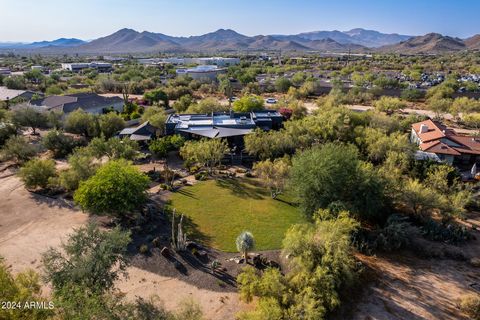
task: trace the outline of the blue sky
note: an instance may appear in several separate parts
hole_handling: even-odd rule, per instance
[[[230,28],[247,35],[270,34],[291,34],[308,31],[337,29],[342,31],[357,27],[381,31],[417,35],[434,32],[465,38],[480,32],[480,0],[474,0],[356,0],[331,0],[327,1],[319,0],[234,0],[83,0],[79,1],[65,0],[0,0],[0,41],[26,41],[49,40],[61,37],[75,37],[83,39],[92,39],[112,33],[119,29],[126,27],[141,31],[145,30],[173,35],[197,35],[223,28]]]

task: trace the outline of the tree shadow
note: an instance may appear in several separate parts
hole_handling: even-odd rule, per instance
[[[189,197],[193,199],[199,200],[199,198],[195,196],[193,192],[192,192],[186,188],[183,187],[175,191],[175,193],[178,193],[187,197]]]
[[[183,219],[183,230],[184,232],[187,236],[187,240],[192,240],[200,243],[203,245],[207,245],[211,244],[212,238],[212,237],[200,231],[199,228],[198,224],[194,222],[191,218],[184,214]],[[178,226],[178,224],[180,217],[181,213],[177,213],[176,216],[176,226]]]
[[[229,189],[234,195],[245,198],[260,199],[270,196],[268,191],[260,186],[258,182],[256,182],[252,179],[247,180],[240,178],[218,178],[216,181],[217,186],[222,188]]]

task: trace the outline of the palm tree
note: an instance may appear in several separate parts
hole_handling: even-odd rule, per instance
[[[236,242],[237,250],[242,254],[246,262],[248,263],[248,252],[254,249],[255,245],[255,241],[253,236],[251,232],[245,231],[244,231],[237,237]]]

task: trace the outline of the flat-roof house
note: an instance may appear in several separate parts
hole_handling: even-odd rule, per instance
[[[198,139],[202,138],[217,139],[225,139],[230,147],[230,153],[226,156],[224,160],[232,163],[240,164],[245,161],[249,162],[254,159],[244,151],[244,136],[252,133],[255,129],[270,130],[281,129],[283,121],[283,117],[277,110],[263,110],[245,113],[223,112],[204,114],[172,114],[167,117],[165,128],[165,135],[179,134],[188,139]]]
[[[459,135],[453,130],[438,122],[430,120],[424,121],[412,124],[412,128],[410,138],[411,142],[417,144],[422,152],[436,155],[442,161],[454,165],[472,165],[476,163],[480,163],[480,139],[472,136]]]
[[[177,69],[176,72],[177,75],[187,75],[193,79],[205,79],[216,80],[219,74],[224,74],[228,71],[227,70],[223,68],[218,68],[217,66],[213,65],[203,65],[193,68],[181,69]]]
[[[111,63],[103,62],[92,62],[88,63],[62,63],[61,66],[62,69],[67,70],[74,72],[79,72],[84,69],[92,68],[95,69],[100,72],[108,72],[112,70],[112,65]]]
[[[66,96],[50,96],[43,99],[33,100],[29,103],[33,105],[43,107],[43,109],[48,110],[60,111],[67,114],[78,109],[82,109],[89,113],[98,114],[102,114],[105,109],[112,108],[116,111],[120,112],[123,111],[123,106],[124,102],[122,98],[118,97],[107,97],[101,96],[95,93],[81,93],[77,94],[73,94]]]

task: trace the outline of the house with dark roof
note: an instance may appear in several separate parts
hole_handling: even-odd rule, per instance
[[[145,122],[136,127],[130,128],[125,128],[119,133],[119,137],[122,138],[129,137],[131,140],[144,142],[150,140],[155,137],[157,130],[157,128],[153,126],[148,121]]]
[[[448,128],[444,125],[436,121],[428,120],[412,124],[412,128],[410,138],[411,142],[417,144],[422,153],[433,154],[441,161],[454,165],[472,165],[476,163],[480,163],[480,138],[462,135],[457,134],[454,129]]]
[[[43,94],[27,90],[20,90],[8,89],[8,88],[4,86],[0,86],[0,101],[6,101],[15,102],[15,100],[28,100],[32,99],[32,97],[36,95],[43,96]]]
[[[258,128],[266,131],[280,129],[283,122],[283,117],[277,110],[262,110],[260,111],[254,111],[246,113],[224,112],[217,112],[206,114],[172,114],[167,117],[165,128],[165,135],[179,134],[188,139],[194,139],[207,138],[214,139],[225,138],[232,149],[237,153],[241,153],[244,145],[243,137],[251,133]]]
[[[82,109],[88,113],[97,114],[102,114],[107,109],[113,108],[113,110],[120,112],[122,111],[124,102],[122,98],[118,97],[107,97],[101,96],[95,93],[81,93],[77,94],[73,94],[64,96],[51,96],[41,99],[30,101],[30,104],[41,107],[45,110],[52,111],[59,111],[67,114],[78,109]]]

